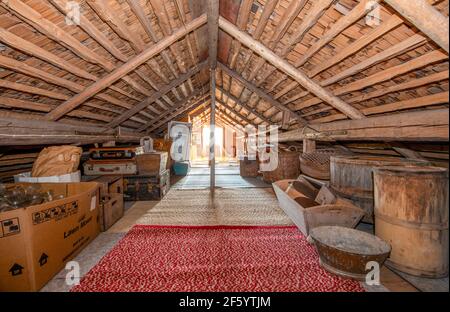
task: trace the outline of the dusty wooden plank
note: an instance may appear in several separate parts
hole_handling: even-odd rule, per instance
[[[349,141],[410,141],[449,141],[449,109],[444,109],[429,110],[418,112],[414,112],[398,113],[386,116],[379,116],[367,118],[363,120],[345,120],[311,125],[306,128],[302,128],[282,133],[279,134],[279,142],[300,141],[304,139],[326,140]],[[312,128],[312,132],[307,130]]]
[[[383,0],[400,14],[435,42],[449,54],[449,17],[445,16],[424,0],[416,0],[412,1],[408,0]]]

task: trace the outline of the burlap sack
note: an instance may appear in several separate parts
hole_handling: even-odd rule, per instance
[[[80,162],[80,158],[83,150],[79,147],[71,146],[51,146],[43,149],[36,160],[33,165],[31,176],[34,177],[43,177],[67,174],[77,171]]]

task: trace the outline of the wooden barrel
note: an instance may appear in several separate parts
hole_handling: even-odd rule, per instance
[[[444,168],[411,166],[407,167],[392,167],[378,168],[374,170],[375,218],[375,234],[392,245],[392,252],[386,264],[403,272],[418,276],[437,278],[448,276],[449,246],[448,217],[449,215],[448,170]]]
[[[280,151],[278,154],[278,165],[275,170],[271,171],[264,171],[264,166],[262,163],[260,168],[262,169],[263,180],[268,183],[272,183],[278,181],[288,179],[295,179],[299,176],[300,172],[300,162],[299,158],[300,152],[284,151]]]
[[[334,192],[341,197],[348,199],[367,212],[362,222],[373,223],[373,211],[374,207],[373,186],[373,169],[377,167],[390,166],[401,166],[412,165],[425,162],[393,157],[369,156],[332,156],[330,160],[330,185]]]

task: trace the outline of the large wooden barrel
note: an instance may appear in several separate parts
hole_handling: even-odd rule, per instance
[[[375,156],[368,156],[363,155],[359,156],[332,156],[330,160],[330,185],[334,192],[341,197],[348,199],[367,212],[362,222],[373,223],[374,196],[373,195],[373,169],[378,167],[389,166],[401,166],[412,165],[422,163],[426,164],[426,162],[412,160],[408,160],[403,158]]]
[[[263,171],[264,167],[262,163],[259,168],[262,169],[263,180],[268,183],[272,183],[278,181],[288,179],[295,179],[299,176],[300,172],[300,162],[299,157],[300,153],[291,151],[280,151],[278,154],[278,165],[275,170],[271,171]]]
[[[375,234],[390,243],[392,247],[392,252],[386,264],[396,269],[413,275],[436,278],[448,276],[449,246],[448,215],[449,216],[448,170],[444,168],[412,166],[408,167],[391,167],[374,169],[375,219]]]

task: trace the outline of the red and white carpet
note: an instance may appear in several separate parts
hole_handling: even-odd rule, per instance
[[[364,290],[358,282],[337,277],[328,273],[319,267],[318,256],[314,247],[307,242],[303,234],[295,227],[271,227],[207,226],[200,227],[160,226],[137,225],[83,278],[80,284],[71,290],[76,292],[89,291],[104,292],[117,291],[121,292],[130,291],[150,292],[167,291],[220,291],[241,292],[245,291],[290,292],[338,292],[343,291],[360,292]]]

